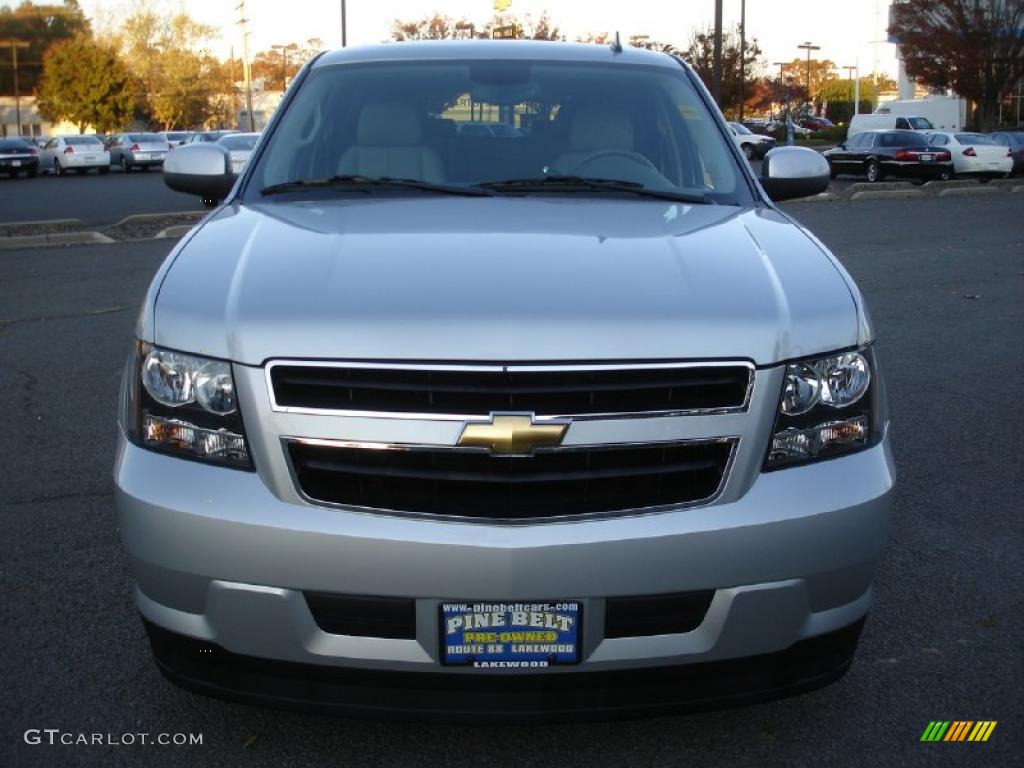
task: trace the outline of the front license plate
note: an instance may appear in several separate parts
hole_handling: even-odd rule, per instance
[[[440,607],[441,663],[445,665],[516,670],[538,669],[556,665],[578,664],[580,660],[581,630],[581,607],[579,601],[559,602],[485,603],[442,603]]]

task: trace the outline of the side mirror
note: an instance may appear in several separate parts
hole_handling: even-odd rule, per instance
[[[769,151],[762,162],[762,175],[759,180],[766,193],[775,202],[814,195],[824,191],[829,187],[830,175],[828,163],[823,156],[814,150],[804,147],[784,146],[775,148]]]
[[[232,171],[230,154],[226,148],[212,143],[185,145],[166,155],[163,168],[163,177],[167,186],[176,191],[199,196],[207,206],[216,205],[229,194],[235,182],[236,178]]]

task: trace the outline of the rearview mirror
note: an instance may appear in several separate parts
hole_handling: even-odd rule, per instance
[[[212,143],[184,145],[167,154],[164,162],[163,177],[167,186],[176,191],[198,195],[206,205],[211,206],[217,204],[229,194],[235,182],[236,178],[232,171],[230,154],[225,147]]]
[[[814,195],[826,191],[830,181],[830,173],[828,163],[822,155],[812,149],[801,147],[784,146],[775,148],[769,151],[762,162],[762,175],[759,180],[766,193],[775,202]]]

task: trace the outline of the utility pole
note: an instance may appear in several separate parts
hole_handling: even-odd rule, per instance
[[[282,64],[282,91],[286,90],[287,84],[287,63],[288,51],[297,49],[299,47],[294,43],[290,43],[285,45],[273,45],[270,47],[274,50],[280,50],[283,59]]]
[[[791,89],[790,85],[792,81],[792,77],[785,77],[786,88],[785,95],[785,119],[787,142],[787,146],[792,146],[795,140],[790,107],[790,103]],[[783,74],[784,67],[788,65],[788,62],[775,62],[772,64],[779,67],[779,75],[780,87],[784,79]]]
[[[343,48],[347,46],[346,0],[340,0],[341,37],[341,44]]]
[[[813,44],[809,41],[797,46],[800,49],[807,50],[807,90],[808,100],[812,100],[811,85],[811,51],[816,51],[821,49],[821,47]]]
[[[242,32],[243,52],[243,76],[245,84],[247,109],[249,128],[249,132],[255,132],[255,125],[253,111],[251,74],[248,52],[248,37],[249,33],[246,28],[248,20],[245,16],[245,0],[241,0],[240,4],[234,8],[242,14],[236,23],[240,26]]]
[[[3,46],[10,46],[12,54],[13,82],[16,106],[16,117],[17,123],[15,135],[20,137],[22,130],[20,107],[19,74],[19,69],[17,52],[19,48],[27,48],[30,44],[26,41],[13,39],[3,41]]]
[[[722,34],[723,0],[715,0],[715,11],[713,53],[713,97],[716,103],[720,106],[722,73]]]
[[[739,121],[742,122],[744,115],[745,89],[745,0],[741,0],[740,44],[740,72],[739,95]]]
[[[854,115],[859,114],[859,89],[860,91],[859,65],[854,65],[852,66],[844,66],[841,68],[847,70],[849,79],[851,80],[853,87],[854,111]],[[854,79],[854,72],[856,72],[856,79]]]

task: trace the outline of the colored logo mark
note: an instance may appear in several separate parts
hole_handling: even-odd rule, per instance
[[[995,728],[997,721],[930,721],[919,741],[926,742],[936,742],[941,741],[958,742],[967,741],[978,742],[987,741]]]

